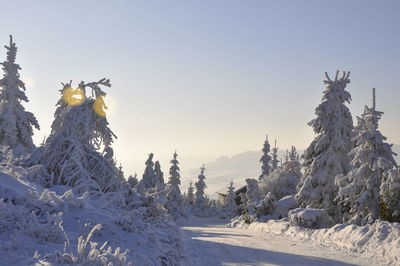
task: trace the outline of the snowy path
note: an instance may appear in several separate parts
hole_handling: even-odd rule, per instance
[[[306,266],[321,265],[325,266],[334,265],[369,265],[367,262],[359,258],[354,258],[350,254],[319,245],[312,245],[298,241],[294,241],[287,237],[264,232],[257,232],[236,228],[228,228],[222,220],[202,218],[194,218],[185,222],[182,228],[182,233],[186,243],[187,248],[191,257],[190,261],[195,265],[207,266],[222,265],[308,265]]]

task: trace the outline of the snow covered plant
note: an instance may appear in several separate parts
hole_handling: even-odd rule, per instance
[[[281,168],[274,170],[267,178],[260,180],[260,190],[263,196],[269,194],[267,193],[272,193],[277,199],[281,199],[285,196],[294,194],[297,192],[296,188],[302,176],[301,167],[296,150],[293,145],[290,152],[288,155],[288,160],[283,164]]]
[[[105,116],[95,108],[98,100],[106,94],[100,89],[100,85],[110,87],[109,80],[103,79],[97,82],[87,83],[81,82],[76,90],[71,89],[71,83],[63,84],[62,95],[62,99],[58,103],[58,107],[55,114],[55,120],[52,126],[52,132],[43,145],[34,152],[28,161],[28,165],[40,165],[39,170],[33,173],[32,178],[45,186],[50,187],[57,185],[65,185],[73,187],[74,191],[83,194],[85,191],[96,190],[105,192],[110,191],[116,191],[118,186],[123,179],[113,159],[113,151],[110,145],[115,137],[112,131],[109,129],[107,120]],[[85,88],[91,88],[96,95],[96,99],[86,96]]]
[[[10,36],[10,42],[9,46],[4,46],[7,50],[7,59],[2,63],[0,63],[5,74],[0,81],[0,145],[9,146],[12,150],[14,154],[19,155],[26,153],[31,152],[34,146],[32,139],[33,131],[32,126],[39,130],[39,125],[35,117],[32,113],[25,111],[24,107],[22,106],[21,101],[29,102],[25,94],[25,83],[20,79],[19,70],[21,69],[19,65],[15,63],[17,50],[16,44],[13,41],[12,36]]]
[[[325,72],[327,80],[323,81],[327,86],[324,92],[323,101],[316,109],[316,113],[317,117],[308,124],[310,125],[318,135],[306,150],[303,156],[304,162],[305,172],[302,185],[297,194],[296,199],[300,206],[304,207],[325,209],[329,214],[334,216],[336,212],[336,208],[333,201],[336,195],[336,190],[334,182],[335,176],[348,173],[350,168],[350,160],[348,154],[352,146],[352,137],[353,123],[351,114],[345,103],[350,103],[351,97],[350,93],[345,90],[346,86],[350,83],[349,76],[350,72],[343,72],[343,76],[339,78],[339,70],[332,81]]]
[[[382,184],[380,188],[380,204],[381,218],[390,222],[396,222],[400,223],[400,167],[396,170],[389,170],[383,177]]]
[[[48,212],[45,217],[41,217],[45,221],[38,221],[39,217],[33,212],[27,217],[25,217],[18,223],[17,227],[25,233],[25,234],[37,239],[41,243],[53,242],[56,243],[63,243],[66,239],[66,234],[62,225],[63,221],[62,217],[64,213],[60,212],[61,213],[50,215]]]
[[[132,265],[132,263],[127,261],[128,250],[126,250],[123,253],[119,247],[113,251],[111,247],[107,246],[107,241],[102,246],[98,247],[98,242],[92,242],[91,240],[96,231],[101,230],[102,226],[98,224],[94,226],[86,237],[79,235],[76,255],[72,253],[63,253],[56,251],[53,256],[46,255],[50,262],[55,262],[62,265],[68,264],[81,265],[111,265],[115,266],[124,265]]]
[[[364,225],[372,223],[380,217],[380,195],[383,194],[386,203],[389,203],[388,198],[396,185],[395,176],[387,172],[393,170],[396,165],[390,145],[385,143],[386,137],[383,136],[378,129],[378,123],[383,113],[375,110],[375,88],[373,91],[373,108],[366,107],[362,116],[364,127],[359,130],[359,134],[355,137],[356,147],[352,149],[350,154],[353,159],[351,163],[353,168],[347,176],[339,175],[336,183],[340,188],[338,195],[335,199],[342,208],[344,222],[360,225]],[[383,176],[387,176],[386,182],[381,193],[380,190]]]

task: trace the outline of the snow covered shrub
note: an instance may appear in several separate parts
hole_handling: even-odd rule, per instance
[[[30,236],[36,239],[42,243],[50,242],[59,243],[63,243],[66,239],[66,234],[62,225],[63,221],[62,217],[64,213],[60,212],[61,213],[51,215],[47,214],[44,222],[42,221],[39,222],[38,217],[35,213],[31,213],[28,217],[26,217],[19,221],[18,225],[19,229],[23,231],[25,234]]]
[[[316,229],[330,227],[335,223],[333,221],[325,210],[318,209],[298,208],[293,210],[289,211],[288,215],[289,221],[291,226],[297,226],[309,228],[318,228]]]
[[[84,208],[88,205],[89,199],[89,192],[85,192],[82,196],[76,196],[72,190],[70,189],[60,196],[59,196],[53,191],[47,190],[49,189],[44,189],[41,195],[36,195],[38,194],[33,192],[28,195],[29,200],[27,203],[27,205],[35,207],[42,212],[57,212],[61,211],[64,213],[69,212],[70,209],[80,209]]]
[[[288,156],[288,160],[284,163],[281,168],[276,169],[266,178],[260,180],[260,190],[263,195],[267,195],[270,191],[278,200],[285,196],[294,194],[297,192],[296,187],[298,184],[302,175],[301,171],[301,167],[297,154],[295,147],[292,146],[292,149]]]
[[[146,208],[142,207],[137,209],[129,211],[125,211],[115,218],[114,222],[122,227],[124,231],[131,232],[135,232],[139,227],[139,229],[144,227],[144,225],[145,225],[143,220],[146,212]]]
[[[353,168],[347,176],[338,176],[336,182],[339,187],[338,195],[335,199],[342,208],[343,218],[344,222],[360,225],[364,225],[372,223],[380,217],[380,194],[387,197],[385,189],[391,187],[391,183],[392,179],[387,179],[388,183],[382,186],[384,192],[380,193],[380,190],[383,176],[389,176],[388,171],[392,170],[396,164],[396,162],[393,157],[393,153],[389,144],[385,143],[386,137],[383,136],[378,129],[378,123],[383,113],[375,110],[375,89],[373,95],[373,108],[366,107],[362,116],[364,128],[359,128],[359,135],[355,137],[356,147],[350,152],[352,159],[351,164]],[[393,183],[394,187],[397,184]]]
[[[21,221],[26,214],[25,209],[20,206],[17,206],[9,202],[4,202],[4,199],[0,199],[0,233],[10,230],[16,226],[17,222]]]
[[[274,216],[274,218],[280,219],[288,216],[289,211],[290,211],[299,207],[298,206],[294,195],[289,195],[291,196],[287,196],[279,200],[275,203],[275,210],[273,214]]]
[[[327,86],[324,92],[323,101],[316,109],[316,113],[317,117],[309,123],[318,135],[305,152],[303,156],[304,160],[305,172],[302,184],[296,196],[297,201],[301,207],[325,209],[330,215],[335,216],[337,211],[334,201],[337,191],[334,182],[335,176],[348,173],[350,169],[350,160],[348,154],[353,145],[352,138],[353,123],[351,114],[345,102],[350,103],[351,95],[345,89],[350,82],[349,77],[350,72],[343,72],[343,76],[339,78],[339,70],[332,81],[325,72],[327,78],[324,82]]]
[[[62,265],[68,264],[81,265],[112,265],[119,266],[132,265],[132,263],[127,261],[128,250],[126,250],[123,253],[119,247],[113,251],[111,247],[107,246],[107,241],[102,246],[98,247],[98,243],[90,241],[97,230],[101,230],[102,226],[98,224],[94,226],[86,237],[79,235],[76,255],[71,253],[63,253],[56,251],[53,256],[46,255],[51,262],[55,262]]]
[[[270,192],[263,198],[265,199],[261,200],[254,206],[255,212],[258,215],[256,216],[261,216],[271,214],[275,212],[275,204],[276,198],[274,194]]]
[[[396,170],[389,170],[386,175],[384,175],[380,189],[380,198],[381,196],[380,206],[381,218],[390,222],[400,222],[400,167]]]

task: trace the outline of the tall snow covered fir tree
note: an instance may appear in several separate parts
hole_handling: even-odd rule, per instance
[[[48,187],[59,185],[64,185],[71,186],[75,192],[81,193],[94,190],[106,192],[109,191],[117,191],[119,186],[123,180],[113,158],[113,152],[111,145],[115,136],[108,126],[108,122],[105,116],[99,115],[93,106],[99,98],[105,95],[100,86],[111,87],[109,80],[103,79],[99,81],[88,83],[81,82],[75,90],[71,88],[71,83],[63,84],[63,88],[61,91],[63,99],[69,98],[70,103],[65,105],[63,101],[59,101],[59,105],[58,111],[63,109],[63,112],[56,112],[55,117],[56,122],[53,127],[52,132],[43,145],[34,151],[27,163],[29,165],[34,165],[38,166],[37,171],[32,174],[32,178]],[[92,93],[96,94],[96,98],[86,97],[85,88],[92,89]]]
[[[261,170],[262,168],[262,172],[259,178],[259,180],[260,180],[267,177],[271,170],[270,164],[271,158],[269,154],[270,150],[270,145],[268,140],[268,136],[267,134],[263,147],[262,151],[263,153],[262,157],[260,159],[261,164],[262,162]]]
[[[277,169],[278,168],[279,160],[276,158],[278,158],[277,151],[278,153],[277,140],[275,140],[274,147],[272,150],[272,154],[271,167],[271,171],[273,171]]]
[[[39,125],[35,117],[32,113],[25,111],[25,110],[21,103],[22,101],[27,102],[29,101],[24,92],[26,90],[24,82],[20,79],[19,70],[21,69],[19,65],[15,63],[17,50],[16,44],[14,43],[11,34],[9,46],[4,46],[7,50],[7,60],[1,63],[4,75],[0,82],[0,145],[5,146],[9,146],[15,155],[21,155],[25,153],[31,152],[34,147],[32,139],[33,131],[32,126],[39,130]]]
[[[337,176],[336,183],[340,188],[336,200],[342,208],[344,222],[360,225],[370,224],[380,217],[380,190],[383,176],[389,176],[388,171],[393,170],[396,165],[390,145],[384,142],[387,138],[382,135],[378,129],[378,123],[383,113],[376,110],[375,89],[373,89],[373,104],[372,108],[365,106],[365,110],[361,118],[364,126],[358,130],[359,134],[355,138],[356,147],[350,153],[352,158],[351,165],[353,168],[347,176],[343,175]],[[391,195],[388,190],[383,197]],[[390,187],[391,182],[389,182],[387,187]]]
[[[180,187],[179,187],[181,183],[180,178],[180,173],[179,162],[177,159],[178,153],[175,151],[173,155],[173,159],[169,162],[172,164],[169,170],[169,179],[167,187],[168,188],[167,197],[167,202],[165,206],[168,211],[173,218],[176,219],[184,215],[182,208],[183,203],[183,199],[181,194]]]
[[[334,180],[337,175],[348,173],[350,168],[350,160],[348,154],[352,147],[353,122],[351,114],[345,103],[350,103],[351,99],[351,94],[344,89],[350,82],[349,76],[350,72],[344,72],[341,78],[337,70],[334,81],[330,79],[327,73],[325,73],[327,80],[323,81],[326,85],[326,89],[322,98],[323,102],[316,108],[316,118],[312,120],[309,124],[318,135],[304,153],[304,163],[305,171],[302,186],[296,196],[297,201],[301,207],[324,209],[334,217],[337,213],[336,205],[333,201],[336,196],[337,191]]]

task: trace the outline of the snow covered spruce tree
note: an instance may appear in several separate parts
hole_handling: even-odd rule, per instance
[[[180,173],[179,162],[177,159],[178,153],[175,151],[173,155],[173,159],[169,162],[172,164],[169,170],[169,176],[170,174],[169,180],[167,186],[168,191],[167,194],[167,202],[165,207],[173,218],[176,220],[180,217],[184,216],[184,211],[182,208],[183,203],[183,199],[181,194],[180,187],[181,182],[180,179]]]
[[[356,146],[350,153],[352,158],[351,165],[353,168],[347,176],[341,175],[338,176],[336,182],[340,188],[338,195],[335,200],[342,206],[344,222],[360,225],[364,225],[372,223],[380,217],[380,190],[383,176],[388,176],[388,180],[390,179],[388,171],[393,170],[396,165],[390,145],[384,142],[387,138],[382,135],[378,129],[378,124],[383,112],[376,111],[375,96],[375,88],[373,91],[373,108],[366,107],[362,116],[364,127],[359,130],[359,134],[355,138]],[[383,185],[384,197],[387,200],[390,192],[385,190],[395,183],[390,182],[386,185]]]
[[[109,191],[116,191],[118,186],[122,184],[123,178],[115,164],[113,157],[113,152],[111,145],[115,136],[108,126],[108,122],[105,116],[103,116],[103,111],[97,108],[106,108],[102,99],[107,94],[100,89],[100,86],[111,87],[109,80],[103,79],[99,81],[88,83],[81,82],[76,90],[72,89],[71,83],[63,84],[63,89],[61,90],[63,101],[58,102],[59,105],[56,112],[51,135],[46,140],[44,144],[33,153],[28,161],[28,165],[40,167],[32,174],[32,178],[47,187],[59,185],[64,185],[71,186],[75,192],[81,193],[94,190],[106,192]],[[86,97],[85,88],[90,88],[97,98]]]
[[[273,171],[277,169],[278,168],[279,160],[276,158],[278,158],[277,151],[278,153],[277,140],[275,140],[274,148],[272,150],[272,154],[271,167],[271,171]]]
[[[238,209],[237,205],[235,201],[236,194],[235,193],[235,189],[233,185],[233,181],[231,181],[229,186],[227,190],[227,193],[224,206],[223,205],[224,210],[228,212],[229,214],[234,215],[237,213],[237,209]]]
[[[271,158],[269,154],[270,150],[270,145],[268,140],[268,136],[267,134],[263,147],[262,151],[263,153],[262,157],[260,159],[261,164],[262,162],[261,170],[262,168],[262,172],[259,178],[259,180],[260,180],[267,177],[271,170],[270,164],[271,160]]]
[[[204,173],[206,169],[204,163],[203,165],[200,169],[201,171],[199,177],[198,175],[198,180],[195,184],[196,191],[195,192],[195,202],[194,206],[195,210],[194,211],[197,216],[207,216],[208,200],[206,197],[205,193],[205,189],[207,188],[205,181],[206,177],[205,177]]]
[[[301,169],[301,165],[298,159],[296,149],[293,145],[290,152],[288,152],[286,162],[282,163],[282,167],[277,169],[271,173],[268,179],[264,179],[260,181],[260,190],[264,198],[269,192],[278,200],[286,196],[296,194],[297,190],[296,188],[302,176]]]
[[[351,114],[345,103],[351,101],[351,94],[344,89],[350,82],[349,78],[350,72],[343,72],[343,76],[339,78],[339,71],[337,71],[334,81],[330,79],[327,73],[325,73],[327,80],[323,81],[326,85],[326,89],[322,98],[323,102],[316,108],[316,118],[312,120],[309,124],[318,135],[306,150],[303,156],[304,160],[305,172],[302,186],[296,195],[296,199],[301,207],[324,209],[332,216],[336,215],[336,206],[333,201],[337,192],[334,182],[336,176],[342,174],[347,174],[350,168],[350,162],[348,154],[352,146],[352,137],[353,123]]]
[[[26,96],[24,91],[26,90],[24,82],[20,79],[19,70],[21,69],[19,65],[15,63],[17,50],[16,44],[14,43],[11,34],[9,46],[4,46],[7,50],[7,60],[1,63],[4,75],[0,82],[0,145],[5,146],[9,146],[16,156],[31,152],[34,147],[32,139],[33,131],[32,126],[39,130],[39,125],[35,117],[32,113],[26,111],[20,102],[28,102],[28,98]]]

